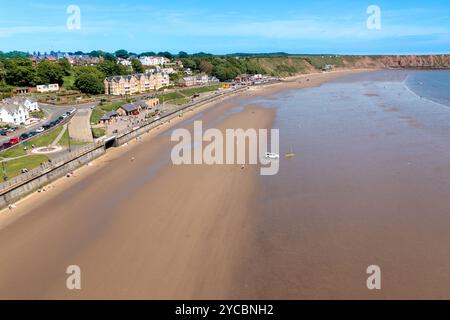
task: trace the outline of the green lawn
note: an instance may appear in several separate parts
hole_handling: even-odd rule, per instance
[[[92,128],[92,133],[94,138],[98,138],[103,137],[106,133],[106,132],[104,128]]]
[[[5,167],[6,174],[9,180],[10,179],[21,174],[21,170],[24,168],[30,170],[37,167],[42,163],[48,162],[48,157],[44,155],[31,155],[25,157],[9,161],[4,164],[4,165],[0,166],[0,181],[4,181],[5,172],[3,171],[3,167]]]
[[[96,108],[93,109],[90,118],[90,123],[92,124],[96,124],[100,121],[101,117],[107,112],[102,111],[101,109],[96,107]]]
[[[62,86],[68,90],[70,90],[74,89],[75,85],[74,86],[75,80],[75,76],[76,75],[72,74],[68,76],[65,76],[63,79],[64,82]]]
[[[34,111],[36,112],[31,112],[30,115],[32,117],[42,119],[45,117],[45,113],[42,111]]]
[[[26,152],[23,148],[25,147],[21,144],[17,146],[8,150],[1,152],[0,153],[0,157],[3,158],[13,158],[25,155],[26,153]]]
[[[117,110],[119,107],[127,103],[127,101],[116,101],[118,102],[113,102],[105,103],[101,105],[99,105],[92,110],[92,113],[90,119],[90,123],[97,124],[100,120],[102,116],[108,112]]]
[[[202,93],[207,92],[214,91],[222,87],[222,84],[214,84],[214,85],[196,88],[192,88],[181,90],[181,94],[182,93],[187,96],[191,96],[197,93]]]
[[[32,139],[28,141],[28,146],[34,145],[37,147],[41,147],[50,145],[56,138],[59,134],[63,128],[63,125],[59,127],[54,129],[48,133],[38,137]]]
[[[179,98],[169,101],[172,103],[176,105],[182,105],[188,102],[189,100],[189,98],[185,97],[181,97],[183,98]]]
[[[161,103],[166,102],[168,102],[179,105],[188,102],[190,97],[191,97],[195,94],[197,94],[214,91],[218,89],[223,85],[220,84],[216,84],[208,86],[195,88],[191,88],[180,90],[180,91],[163,94],[158,95],[158,99],[159,98]]]
[[[183,98],[186,97],[182,94],[177,92],[173,92],[169,93],[158,95],[158,97],[160,101],[160,103],[166,102],[177,99]]]

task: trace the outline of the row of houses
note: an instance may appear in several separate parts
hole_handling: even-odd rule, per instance
[[[34,100],[29,98],[19,97],[13,97],[15,98],[10,98],[0,101],[0,123],[5,123],[17,125],[24,125],[29,123],[30,119],[30,113],[35,112],[40,110],[38,102]]]
[[[201,75],[191,76],[185,77],[179,80],[178,84],[183,87],[199,86],[213,84],[221,82],[216,77],[205,75],[207,74],[199,74]]]
[[[84,54],[73,54],[58,52],[59,53],[47,54],[33,54],[31,58],[34,63],[37,63],[44,60],[52,61],[56,61],[60,59],[65,58],[73,65],[83,66],[94,65],[100,63],[105,59],[102,57],[92,57],[88,55]]]
[[[157,72],[149,72],[147,73],[141,73],[132,75],[120,76],[115,76],[109,77],[104,80],[105,90],[105,94],[110,95],[130,95],[142,93],[159,89],[170,85],[170,78],[167,73]]]

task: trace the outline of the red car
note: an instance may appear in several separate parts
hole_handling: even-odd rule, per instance
[[[9,144],[11,145],[15,145],[19,143],[19,137],[16,136],[14,137],[9,140]]]

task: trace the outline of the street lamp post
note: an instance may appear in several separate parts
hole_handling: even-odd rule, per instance
[[[2,161],[3,177],[4,181],[8,180],[7,179],[7,176],[5,164],[5,161]]]
[[[71,147],[71,143],[70,132],[69,127],[70,129],[70,121],[67,126],[68,138],[68,145],[70,154],[72,152]]]

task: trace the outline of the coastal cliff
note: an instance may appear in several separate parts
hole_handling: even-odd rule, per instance
[[[445,69],[450,68],[450,55],[384,55],[374,56],[362,55],[358,56],[342,55],[290,55],[281,53],[279,54],[266,54],[262,55],[242,54],[236,54],[224,56],[194,56],[180,59],[185,66],[200,72],[209,71],[223,82],[231,79],[240,74],[254,74],[259,73],[282,77],[290,76],[300,74],[314,73],[322,70],[339,69],[363,69],[406,68]],[[204,67],[209,65],[209,69]]]

